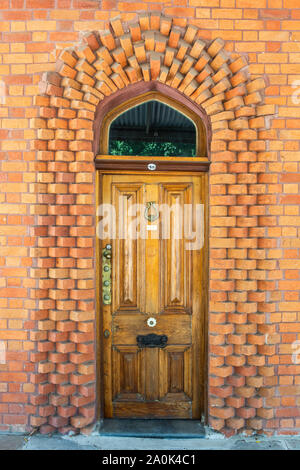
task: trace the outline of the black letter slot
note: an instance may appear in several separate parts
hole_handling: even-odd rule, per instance
[[[150,334],[146,335],[141,335],[137,336],[137,343],[140,349],[141,348],[154,348],[156,347],[163,348],[167,345],[168,337],[165,335]]]

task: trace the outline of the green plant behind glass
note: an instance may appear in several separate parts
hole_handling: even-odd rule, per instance
[[[131,140],[124,141],[118,140],[114,140],[110,142],[109,153],[111,155],[123,155],[146,156],[185,156],[194,157],[196,152],[195,151],[195,145],[190,143],[183,143],[161,142],[150,142]]]

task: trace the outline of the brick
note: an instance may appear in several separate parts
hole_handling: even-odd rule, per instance
[[[234,409],[231,407],[225,407],[221,408],[212,408],[210,412],[211,415],[215,417],[226,419],[232,418],[234,415]]]
[[[85,417],[81,415],[81,416],[80,415],[71,418],[71,422],[74,427],[80,429],[86,426],[92,422],[94,418],[94,416],[92,417]]]
[[[120,16],[116,16],[118,17],[113,18],[110,22],[116,36],[122,36],[124,33],[123,26],[121,21],[121,17]]]
[[[26,24],[28,32],[29,31],[55,31],[56,29],[56,21],[36,20],[28,20]]]
[[[49,8],[50,9],[54,7],[55,5],[55,4],[54,0],[45,0],[45,1],[41,6],[41,3],[37,0],[26,0],[26,8],[31,9]]]

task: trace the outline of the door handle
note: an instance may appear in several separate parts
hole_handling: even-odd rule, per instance
[[[107,305],[111,304],[111,274],[112,268],[111,264],[112,252],[112,246],[108,243],[102,251],[102,295],[103,305]]]

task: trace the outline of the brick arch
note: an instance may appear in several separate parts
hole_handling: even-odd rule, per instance
[[[208,423],[212,428],[228,435],[242,431],[259,433],[274,414],[268,398],[273,394],[273,368],[266,363],[266,357],[274,353],[275,334],[267,318],[268,311],[264,232],[265,208],[259,201],[264,191],[263,184],[264,163],[258,158],[266,149],[265,135],[266,116],[272,113],[271,107],[263,104],[264,78],[251,79],[245,57],[230,56],[224,48],[224,41],[218,38],[209,44],[201,40],[201,32],[193,25],[181,28],[172,25],[172,19],[153,12],[149,15],[140,15],[138,23],[124,25],[118,17],[111,20],[109,30],[84,34],[80,44],[62,51],[56,63],[56,71],[44,74],[40,86],[40,94],[35,100],[39,116],[31,120],[31,126],[37,134],[31,145],[37,152],[37,178],[31,189],[37,199],[32,211],[36,218],[32,233],[36,238],[32,276],[37,280],[31,295],[37,303],[31,314],[33,328],[30,336],[34,345],[30,360],[36,365],[31,379],[36,388],[31,397],[32,412],[30,425],[46,432],[57,430],[63,432],[83,430],[95,422],[97,405],[95,330],[95,280],[94,249],[95,237],[93,124],[96,116],[115,93],[137,86],[142,82],[159,84],[182,95],[191,105],[203,110],[211,127],[210,216],[210,269]]]

